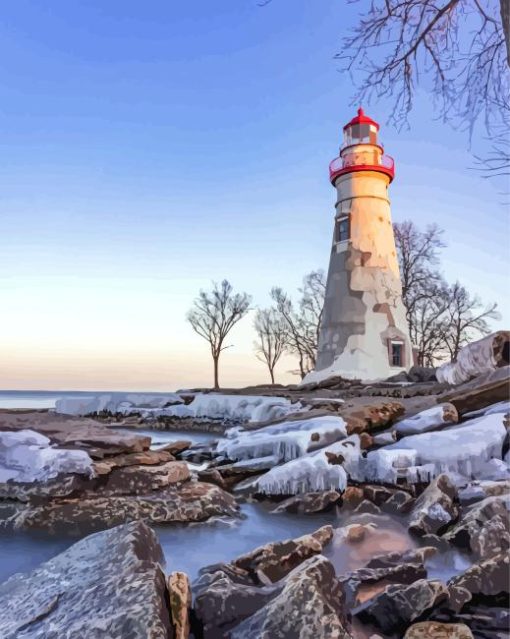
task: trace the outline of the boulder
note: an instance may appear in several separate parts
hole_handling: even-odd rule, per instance
[[[494,605],[501,604],[509,605],[509,567],[510,561],[508,553],[503,553],[476,563],[459,575],[449,580],[447,584],[450,592],[450,607],[458,613],[468,601],[486,603]]]
[[[426,621],[414,624],[407,630],[404,639],[473,639],[473,635],[469,627],[462,623],[443,623],[435,621]]]
[[[156,535],[148,526],[139,521],[86,537],[27,575],[17,573],[0,586],[0,637],[22,637],[26,639],[36,639],[56,637],[85,637],[89,639],[169,639],[171,628],[167,605],[165,578],[160,566],[162,554]]]
[[[473,552],[477,558],[487,558],[506,551],[510,548],[510,524],[508,510],[508,498],[504,496],[493,496],[476,503],[467,510],[458,523],[454,526],[444,535],[445,539],[458,546]]]
[[[438,396],[437,402],[451,402],[456,408],[460,415],[464,415],[473,411],[478,411],[493,404],[508,400],[508,390],[510,379],[510,366],[507,366],[479,376],[475,379],[461,384],[453,389],[445,392]]]
[[[510,495],[510,481],[508,478],[507,480],[497,481],[486,480],[470,482],[467,486],[459,489],[459,499],[462,506],[469,506],[490,496]]]
[[[412,508],[415,503],[415,499],[408,493],[401,490],[396,490],[393,494],[387,501],[382,504],[381,509],[385,512],[395,514],[407,514]]]
[[[115,468],[132,466],[156,465],[175,460],[171,452],[160,450],[147,450],[142,452],[122,454],[104,458],[100,461],[94,462],[93,466],[97,474],[106,474]]]
[[[342,408],[339,413],[346,422],[348,435],[366,432],[372,433],[374,431],[380,430],[392,424],[399,417],[404,414],[404,406],[399,402],[394,401],[392,402],[382,402],[346,408]]]
[[[459,515],[458,498],[457,489],[446,474],[442,474],[432,481],[431,483],[417,500],[412,511],[409,523],[409,531],[417,535],[421,536],[425,534],[439,534],[447,527],[457,519]]]
[[[182,572],[173,572],[168,577],[167,584],[169,599],[170,615],[174,633],[174,639],[189,639],[190,633],[190,613],[192,606],[192,594],[188,576]]]
[[[415,383],[426,382],[433,382],[437,381],[436,372],[435,368],[419,366],[412,366],[408,373],[407,373],[409,380]]]
[[[118,495],[142,495],[152,491],[160,490],[189,480],[191,476],[188,466],[183,462],[170,461],[161,465],[141,466],[131,466],[116,468],[111,471],[103,483],[95,485],[92,490],[85,493],[84,497],[99,495],[103,497]]]
[[[304,514],[311,514],[326,511],[332,508],[342,500],[342,494],[336,491],[322,491],[293,496],[279,503],[271,512],[276,513],[286,512]]]
[[[381,509],[376,505],[370,501],[364,499],[354,510],[354,514],[371,514],[376,515],[381,513]]]
[[[237,567],[248,572],[256,583],[265,584],[273,583],[281,579],[306,559],[314,555],[322,553],[323,549],[333,538],[333,530],[332,526],[327,525],[310,534],[297,538],[279,542],[270,543],[235,559],[232,564]]]
[[[157,449],[160,452],[167,452],[174,456],[177,456],[184,451],[190,448],[192,444],[192,442],[188,440],[177,440],[177,441],[166,444]]]
[[[343,505],[347,507],[354,508],[363,500],[364,496],[364,492],[363,488],[354,486],[347,486],[345,490],[342,495],[342,499]]]
[[[293,570],[286,580],[282,591],[254,614],[235,627],[229,635],[230,639],[265,639],[269,638],[288,639],[351,639],[344,607],[344,596],[341,586],[336,578],[333,566],[325,557],[320,555],[309,559]]]
[[[409,585],[391,585],[386,587],[384,591],[360,606],[354,614],[364,623],[374,624],[387,634],[396,633],[409,625],[428,611],[434,608],[448,599],[448,590],[442,582],[435,580],[420,579]]]
[[[115,526],[121,523],[142,519],[154,523],[205,521],[212,516],[237,515],[238,505],[233,497],[216,486],[201,482],[186,482],[182,486],[169,488],[142,495],[99,497],[86,499],[76,498],[61,498],[39,504],[29,504],[11,518],[8,523],[17,529],[42,529],[50,531],[70,531],[97,530],[101,528]]]

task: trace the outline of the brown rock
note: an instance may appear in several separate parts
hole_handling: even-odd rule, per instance
[[[457,489],[446,474],[442,474],[433,480],[417,500],[413,508],[409,524],[409,530],[415,534],[422,536],[426,534],[440,534],[445,528],[456,520],[459,516],[458,497]]]
[[[105,483],[93,487],[93,494],[103,496],[147,494],[147,492],[159,490],[189,480],[191,476],[187,463],[174,461],[155,466],[131,466],[116,468],[107,475]],[[90,496],[90,491],[86,491],[84,497]]]
[[[390,425],[399,417],[404,414],[404,406],[399,402],[394,401],[392,402],[381,402],[370,405],[358,406],[342,409],[338,412],[347,424],[347,435],[358,434],[365,432],[371,433]]]
[[[360,448],[364,450],[371,448],[373,445],[373,438],[370,434],[366,432],[362,432],[360,435]]]
[[[311,556],[321,553],[325,545],[329,543],[333,536],[333,527],[329,526],[324,526],[313,533],[301,537],[280,542],[271,543],[258,548],[251,552],[241,556],[232,562],[233,565],[246,571],[252,575],[262,584],[274,583],[285,576],[295,567]]]
[[[170,461],[174,461],[174,457],[168,451],[154,450],[149,450],[137,453],[131,453],[106,457],[101,460],[94,463],[94,468],[98,474],[105,474],[114,468],[130,466],[149,465],[153,465],[165,463]]]
[[[418,623],[412,625],[406,632],[404,639],[473,639],[473,635],[469,627],[462,623],[442,623],[435,621],[427,621]]]
[[[202,482],[192,482],[188,481],[180,486],[174,486],[144,495],[128,496],[92,497],[85,499],[63,498],[40,504],[28,504],[8,521],[17,529],[40,529],[52,531],[75,531],[82,534],[86,530],[91,531],[141,519],[155,523],[204,521],[213,516],[230,515],[237,514],[238,506],[234,498],[216,486]]]
[[[362,488],[357,487],[353,486],[348,486],[345,490],[342,496],[344,506],[345,505],[354,508],[362,501],[364,496],[364,492]]]
[[[174,631],[174,639],[189,639],[190,633],[190,612],[192,605],[192,598],[191,589],[188,577],[184,572],[174,572],[169,575],[167,582],[171,619]]]
[[[342,500],[342,494],[336,491],[332,490],[330,491],[314,492],[301,495],[297,495],[289,498],[278,504],[271,512],[276,513],[286,512],[304,514],[311,514],[325,511],[330,509]]]
[[[455,406],[460,415],[484,408],[498,402],[508,400],[508,391],[510,380],[510,366],[505,366],[489,373],[481,375],[470,381],[455,387],[455,389],[442,394],[437,399],[438,402],[449,401]]]
[[[367,526],[360,524],[353,524],[346,527],[346,531],[345,538],[347,542],[352,543],[358,543],[364,540],[369,529]]]
[[[458,612],[466,602],[472,599],[481,599],[485,602],[491,598],[494,605],[502,602],[508,604],[510,586],[508,581],[510,560],[508,553],[504,553],[479,562],[473,565],[463,573],[449,580],[450,598],[452,602],[458,602],[458,606],[454,603],[451,607]]]
[[[174,456],[178,455],[185,450],[189,449],[193,442],[186,440],[179,440],[174,442],[169,443],[159,448],[158,447],[158,451],[167,452]]]
[[[225,490],[227,487],[225,480],[217,469],[211,468],[213,469],[208,469],[198,472],[198,476],[199,480],[210,483],[216,485]]]

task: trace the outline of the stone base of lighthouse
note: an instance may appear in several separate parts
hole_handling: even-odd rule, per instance
[[[401,300],[401,284],[391,271],[383,270],[365,253],[352,247],[338,252],[335,246],[331,258],[316,369],[305,377],[304,383],[321,381],[333,376],[339,376],[349,379],[375,380],[384,379],[403,370],[408,370],[412,364],[412,349],[407,333],[405,309]],[[394,349],[398,350],[401,360],[395,364],[392,359]]]

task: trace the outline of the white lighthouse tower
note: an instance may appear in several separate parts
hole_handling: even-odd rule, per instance
[[[401,297],[401,283],[392,226],[388,188],[394,177],[394,160],[384,152],[378,140],[379,124],[364,114],[360,107],[357,115],[344,128],[344,137],[339,156],[330,163],[330,180],[337,193],[335,221],[324,308],[321,324],[316,369],[307,375],[305,382],[319,381],[337,375],[350,379],[372,380],[385,378],[409,368],[412,363],[412,350],[408,332],[405,309]]]

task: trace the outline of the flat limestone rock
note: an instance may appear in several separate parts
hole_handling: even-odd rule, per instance
[[[60,639],[79,637],[91,639],[167,639],[172,635],[166,599],[165,578],[160,566],[162,554],[156,535],[143,522],[135,522],[84,538],[51,560],[42,564],[30,574],[16,574],[0,585],[0,636],[4,639]]]
[[[395,401],[390,402],[386,401],[373,404],[369,404],[361,406],[356,406],[339,410],[339,415],[347,422],[347,435],[364,433],[380,430],[392,424],[396,419],[404,414],[404,407],[402,403]]]
[[[29,504],[8,521],[16,529],[39,529],[51,531],[71,531],[96,530],[140,519],[157,524],[176,522],[182,523],[204,521],[213,516],[235,516],[238,512],[238,505],[232,496],[216,486],[202,482],[193,482],[189,481],[178,487],[172,487],[142,495],[124,495],[84,499],[80,498],[62,498],[39,504]]]

